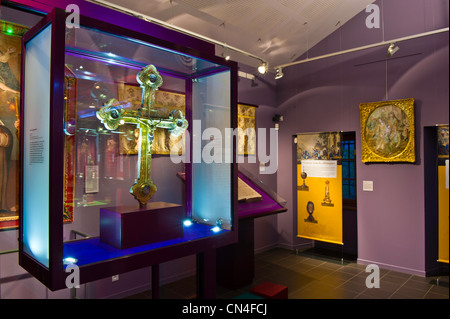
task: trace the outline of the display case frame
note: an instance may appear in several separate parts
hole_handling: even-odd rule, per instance
[[[25,64],[26,44],[51,24],[51,46],[49,119],[49,159],[51,168],[48,178],[48,265],[44,265],[25,252],[23,239],[24,233],[24,207],[20,204],[19,250],[19,264],[37,279],[53,291],[65,288],[67,275],[63,259],[64,242],[63,237],[63,189],[64,163],[63,159],[64,137],[62,133],[64,129],[64,83],[65,61],[65,28],[67,14],[64,10],[56,8],[24,35],[22,42],[22,65]],[[232,139],[233,160],[230,165],[231,195],[231,226],[229,231],[216,235],[178,243],[79,266],[80,274],[80,284],[158,264],[171,260],[194,254],[200,255],[211,252],[217,248],[237,242],[238,232],[237,185],[236,137]],[[230,71],[230,95],[231,129],[237,128],[237,63],[191,48],[175,44],[165,40],[81,15],[80,25],[107,32],[111,34],[140,41],[222,65]],[[185,204],[187,217],[192,214],[192,187],[185,187]],[[186,94],[192,94],[192,83],[195,78],[209,76],[207,72],[190,77],[185,77]],[[185,163],[186,185],[192,185],[193,164]],[[186,101],[186,119],[192,123],[192,98]],[[24,201],[24,190],[23,181],[26,177],[22,168],[20,174],[20,203]],[[24,97],[21,101],[21,133],[24,131]],[[26,83],[25,68],[22,68],[21,92],[24,92]],[[20,140],[20,149],[25,149],[23,133]],[[20,158],[20,168],[24,167],[23,151]],[[190,153],[192,157],[192,142]]]

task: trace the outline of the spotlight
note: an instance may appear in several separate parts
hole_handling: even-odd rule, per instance
[[[76,264],[78,260],[75,258],[71,257],[67,257],[63,259],[63,263],[66,265]]]
[[[267,73],[268,69],[268,66],[266,62],[262,62],[260,66],[258,67],[258,71],[260,74],[264,74]]]
[[[184,226],[188,227],[192,225],[193,224],[191,220],[189,219],[187,219],[183,221]]]
[[[282,115],[277,114],[272,118],[273,122],[275,122],[275,130],[279,131],[279,122],[282,122],[284,119]]]
[[[212,232],[217,233],[221,231],[221,228],[217,226],[214,226],[211,230]]]
[[[213,231],[215,233],[220,232],[222,228],[223,224],[223,220],[224,219],[220,218],[216,221],[216,226],[215,226],[210,230]]]
[[[230,60],[230,55],[226,54],[225,50],[222,54],[222,56],[225,60],[229,61],[227,60]]]
[[[274,115],[273,119],[272,117],[273,122],[282,122],[284,121],[284,117],[281,115],[277,114],[275,115]]]
[[[283,71],[282,73],[282,68],[277,68],[276,71],[275,79],[281,79],[284,75]]]
[[[399,47],[394,44],[396,43],[391,43],[388,49],[388,53],[387,56],[388,58],[393,56],[399,49]]]

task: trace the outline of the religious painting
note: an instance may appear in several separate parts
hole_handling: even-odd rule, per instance
[[[19,188],[18,178],[19,166],[19,130],[20,126],[19,117],[20,86],[21,66],[21,38],[29,30],[26,27],[6,21],[0,20],[0,230],[10,229],[18,227],[19,198],[18,200]]]
[[[64,128],[65,132],[64,137],[64,195],[63,218],[63,222],[72,222],[74,219],[74,202],[75,180],[75,162],[76,136],[77,96],[77,78],[70,68],[66,66],[65,68],[64,89],[64,100],[65,104],[64,121]]]
[[[449,154],[449,126],[447,125],[445,126],[437,126],[437,130],[438,150],[438,156],[441,158],[447,158],[448,160]]]
[[[257,107],[253,105],[242,104],[238,103],[238,128],[242,130],[238,135],[238,155],[256,155],[256,111]]]
[[[168,118],[170,113],[177,111],[182,111],[185,115],[185,94],[174,92],[159,90],[155,92],[155,103],[154,107],[156,111],[154,117]],[[139,130],[135,124],[126,124],[120,126],[119,154],[124,155],[138,155],[138,150]],[[174,145],[178,145],[185,136],[173,137],[167,129],[157,128],[155,132],[152,148],[152,154],[161,155],[170,155]],[[123,84],[119,84],[119,100],[123,103],[131,103],[127,107],[133,110],[138,110],[141,106],[141,99],[142,91],[141,87],[137,86]],[[181,155],[181,148],[178,155]]]
[[[381,102],[360,104],[361,130],[362,156],[362,162],[366,163],[373,162],[406,162],[415,163],[415,134],[414,111],[414,99],[407,99]]]
[[[299,134],[297,137],[297,163],[301,164],[302,160],[336,160],[341,159],[341,146],[342,134],[339,132],[320,132],[322,133],[317,133]]]

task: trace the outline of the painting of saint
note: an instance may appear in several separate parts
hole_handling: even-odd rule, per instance
[[[6,30],[0,33],[0,230],[17,227],[18,221],[18,171],[19,149],[19,129],[20,125],[19,120],[20,84],[21,66],[21,37],[29,29],[23,26],[9,22],[0,20],[0,30]]]

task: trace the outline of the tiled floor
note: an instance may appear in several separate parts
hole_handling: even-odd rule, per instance
[[[293,251],[280,248],[276,248],[255,256],[255,279],[251,285],[237,290],[230,290],[217,286],[217,299],[231,299],[249,291],[253,287],[265,281],[269,281],[288,287],[289,299],[449,299],[448,276],[422,277],[388,270],[380,269],[380,288],[374,288],[370,289],[366,287],[366,279],[369,274],[365,272],[366,266],[351,261],[328,257],[313,255],[306,251],[297,253]],[[182,299],[195,297],[196,277],[190,277],[162,286],[160,290],[160,297],[164,299]],[[151,291],[148,291],[128,298],[151,298]]]

